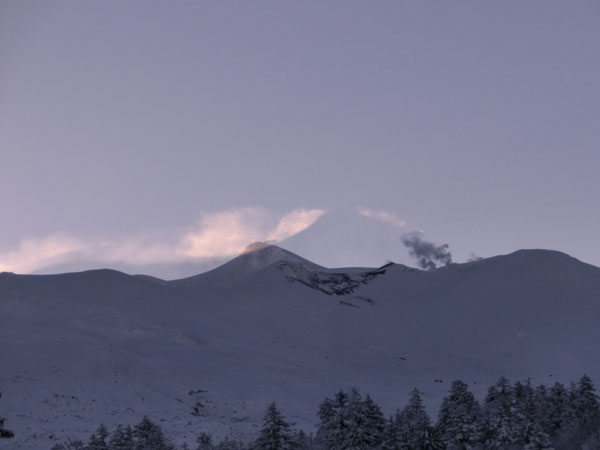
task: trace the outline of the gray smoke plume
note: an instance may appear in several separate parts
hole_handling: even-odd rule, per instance
[[[403,235],[401,238],[402,242],[409,250],[409,254],[416,259],[419,267],[426,270],[432,270],[438,267],[438,264],[446,266],[452,263],[452,254],[448,251],[449,245],[445,244],[438,246],[432,243],[423,240],[420,232],[412,232]]]

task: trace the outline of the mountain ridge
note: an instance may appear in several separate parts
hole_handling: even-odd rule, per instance
[[[177,286],[212,285],[221,277],[225,278],[228,272],[242,271],[244,273],[232,274],[234,279],[239,280],[253,271],[259,270],[279,261],[291,261],[295,263],[299,263],[312,270],[339,272],[365,272],[375,270],[391,264],[412,271],[427,272],[465,270],[480,264],[495,264],[507,261],[515,262],[520,261],[531,265],[537,262],[545,262],[552,261],[574,264],[581,264],[588,269],[600,270],[597,266],[582,261],[561,251],[546,249],[520,249],[510,253],[481,258],[461,263],[453,263],[447,266],[441,266],[431,271],[392,262],[376,267],[353,266],[329,268],[320,265],[272,243],[257,242],[247,246],[239,255],[213,269],[187,277],[169,280],[145,274],[130,274],[116,269],[104,268],[48,274],[18,274],[11,272],[0,272],[0,277],[13,275],[18,276],[43,277],[72,276],[79,274],[119,274],[135,277],[142,280],[168,285]],[[247,265],[248,269],[241,267]]]

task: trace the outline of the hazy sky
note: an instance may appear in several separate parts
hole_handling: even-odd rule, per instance
[[[422,229],[426,239],[449,244],[456,261],[465,261],[472,252],[482,256],[540,247],[560,250],[600,266],[600,3],[594,1],[423,2],[419,1],[94,1],[0,1],[0,8],[0,271],[31,272],[71,262],[81,269],[93,266],[167,266],[233,255],[250,240],[276,239],[302,255],[324,265],[383,264],[387,259],[408,263],[410,259],[399,238],[403,233]]]

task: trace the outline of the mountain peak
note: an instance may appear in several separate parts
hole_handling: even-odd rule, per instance
[[[270,247],[278,247],[274,244],[276,244],[276,240],[268,240],[270,241],[260,242],[255,242],[251,244],[250,244],[242,251],[241,255],[254,252],[257,251]]]
[[[187,278],[170,282],[175,285],[186,286],[208,285],[213,286],[224,286],[233,284],[249,275],[275,263],[281,261],[303,266],[311,270],[323,270],[324,268],[274,244],[274,240],[265,242],[256,242],[247,246],[240,255],[226,263],[212,270],[202,274]]]

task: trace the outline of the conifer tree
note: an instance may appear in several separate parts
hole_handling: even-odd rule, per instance
[[[363,401],[359,391],[354,387],[348,396],[348,402],[343,413],[343,419],[345,426],[344,432],[341,437],[340,447],[345,450],[365,450],[377,448],[381,443],[385,421],[380,409],[368,395]]]
[[[145,416],[140,423],[139,423],[134,427],[133,434],[136,440],[135,446],[135,450],[174,450],[174,446],[166,439],[160,427],[152,422],[149,418]]]
[[[530,379],[524,383],[516,382],[514,388],[514,434],[516,443],[528,450],[549,448],[550,438],[548,434],[542,427],[542,414],[537,408],[535,392]]]
[[[302,430],[295,433],[294,440],[296,444],[296,450],[311,450],[312,446],[312,434],[308,435]]]
[[[514,443],[515,439],[512,413],[514,399],[512,386],[506,378],[501,377],[496,384],[490,387],[485,398],[483,410],[482,441],[486,448],[491,450],[507,448]]]
[[[560,382],[556,382],[550,389],[548,395],[548,401],[547,405],[548,409],[548,424],[546,430],[553,439],[557,438],[562,432],[563,434],[571,421],[572,421],[573,413],[571,406],[570,397],[568,390]]]
[[[538,422],[533,422],[528,430],[527,441],[522,448],[525,450],[552,450],[552,445],[551,440],[548,434],[541,426]]]
[[[446,450],[446,447],[439,434],[436,428],[430,425],[427,430],[423,442],[422,450]]]
[[[114,432],[111,435],[109,442],[109,446],[110,450],[135,450],[135,445],[132,428],[129,425],[125,427],[118,425]]]
[[[400,416],[400,411],[396,409],[396,413],[387,420],[383,431],[382,436],[381,450],[403,450],[405,444],[402,440],[401,435],[401,430],[399,418]]]
[[[358,389],[354,388],[348,393],[341,391],[336,394],[333,400],[325,399],[320,406],[318,413],[320,421],[317,427],[317,445],[324,450],[359,450],[379,448],[382,444],[383,435],[386,424],[384,417],[378,405],[367,395],[364,400]]]
[[[101,424],[94,434],[92,434],[87,445],[86,450],[109,450],[107,439],[109,435],[107,428],[102,424]]]
[[[401,432],[400,437],[406,449],[411,450],[424,448],[427,439],[430,432],[430,420],[426,412],[421,399],[420,393],[417,389],[413,389],[410,394],[409,402],[399,415],[399,425]]]
[[[576,387],[573,404],[573,412],[581,432],[588,433],[600,429],[600,406],[593,382],[587,375],[583,375]]]
[[[379,406],[375,403],[368,393],[365,398],[363,407],[364,409],[364,414],[365,424],[363,432],[363,441],[367,449],[368,448],[375,448],[381,446],[383,432],[385,425],[385,418]]]
[[[291,450],[295,449],[295,443],[293,439],[293,435],[290,429],[290,425],[286,421],[284,417],[273,402],[268,407],[263,420],[263,426],[258,437],[253,446],[253,450]]]
[[[475,448],[480,440],[481,436],[479,420],[480,408],[478,403],[464,382],[457,380],[452,383],[449,394],[443,400],[440,409],[438,418],[437,429],[441,440],[448,450],[467,450]]]
[[[534,400],[537,420],[541,428],[545,431],[549,438],[551,438],[552,419],[551,415],[550,394],[550,390],[545,385],[541,384],[536,387],[534,391]]]
[[[584,375],[577,384],[572,383],[569,393],[570,420],[560,437],[559,441],[561,445],[571,448],[578,448],[591,445],[595,439],[595,435],[600,432],[600,407],[593,383],[590,377]]]
[[[342,420],[344,424],[343,434],[341,433],[340,447],[344,450],[362,450],[364,443],[363,435],[366,425],[365,411],[361,395],[356,388],[352,388],[348,396],[348,401],[346,406],[342,411]]]
[[[318,446],[324,450],[341,450],[347,427],[347,417],[345,417],[348,401],[348,396],[344,391],[340,391],[331,399],[327,398],[321,403],[317,414],[320,420],[317,426],[317,433],[316,438]]]

